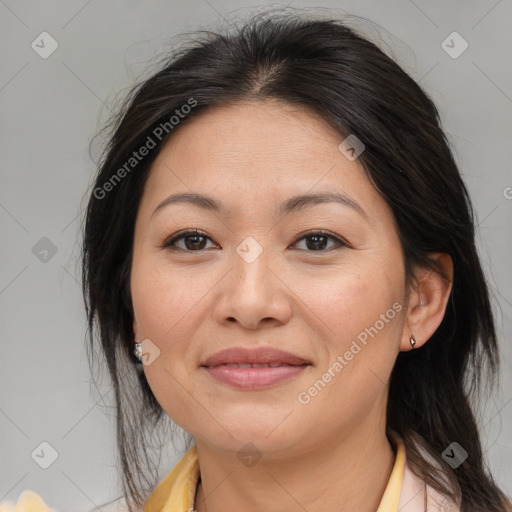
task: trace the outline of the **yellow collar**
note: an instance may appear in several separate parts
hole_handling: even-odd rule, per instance
[[[187,512],[193,510],[196,491],[200,473],[196,446],[193,445],[165,478],[160,483],[148,499],[144,508],[144,512]],[[405,465],[405,446],[399,437],[393,436],[393,440],[396,444],[396,456],[393,468],[377,512],[397,512],[398,508]]]

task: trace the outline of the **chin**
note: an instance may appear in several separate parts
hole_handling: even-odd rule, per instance
[[[210,432],[202,434],[198,433],[193,437],[206,443],[217,450],[228,453],[230,452],[235,454],[240,458],[246,454],[256,457],[264,454],[269,455],[273,453],[276,455],[291,448],[300,441],[293,436],[289,429],[283,429],[277,432],[276,423],[270,425],[266,423],[258,425],[252,424],[248,425],[239,425],[235,428],[230,428],[229,433],[221,429],[214,433]]]

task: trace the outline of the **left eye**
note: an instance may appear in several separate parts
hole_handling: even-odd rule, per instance
[[[309,249],[313,248],[313,252],[319,252],[327,250],[325,247],[329,239],[335,241],[335,247],[346,246],[344,242],[337,237],[327,232],[319,231],[311,232],[304,235],[295,242],[296,245],[300,240],[306,240],[306,247]],[[311,242],[307,242],[308,238]]]
[[[212,240],[207,235],[197,230],[190,230],[173,236],[164,242],[160,248],[168,248],[172,250],[183,250],[189,252],[195,252],[205,250],[206,240]],[[348,246],[345,242],[328,232],[320,231],[315,231],[304,234],[295,241],[293,245],[297,245],[299,241],[305,240],[308,252],[320,252],[328,250],[326,246],[329,239],[335,241],[334,247],[339,247]],[[179,241],[184,241],[184,247],[178,247],[175,243]]]

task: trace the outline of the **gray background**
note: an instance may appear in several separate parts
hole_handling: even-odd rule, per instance
[[[258,4],[222,0],[154,1],[73,0],[65,2],[0,0],[1,67],[0,76],[0,157],[1,161],[0,226],[2,239],[0,277],[1,338],[0,381],[0,500],[16,500],[23,489],[36,490],[55,510],[87,511],[120,494],[115,485],[113,421],[107,416],[112,402],[107,379],[92,386],[85,353],[85,319],[80,288],[79,245],[84,196],[96,168],[88,153],[88,143],[121,96],[140,74],[152,71],[149,62],[179,33],[202,28],[218,29],[233,10],[244,16]],[[340,16],[343,12],[371,19],[351,22],[385,49],[427,90],[437,104],[477,211],[479,250],[493,291],[503,360],[502,393],[488,403],[480,418],[488,461],[500,485],[512,495],[512,275],[510,263],[512,243],[512,175],[511,171],[512,77],[509,52],[512,45],[512,5],[510,0],[460,1],[329,1],[316,2],[288,2],[293,7],[324,7],[313,12]],[[45,30],[58,42],[58,49],[44,60],[30,45]],[[451,57],[441,44],[455,30],[470,44],[458,58]],[[170,448],[163,459],[160,475],[164,476],[183,453]],[[59,455],[47,470],[35,463],[51,462],[51,449],[38,447],[45,440]],[[460,39],[448,44],[460,50]]]

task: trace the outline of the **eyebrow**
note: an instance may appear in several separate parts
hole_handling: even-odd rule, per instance
[[[329,203],[337,203],[351,208],[368,220],[368,215],[360,205],[354,200],[344,194],[328,192],[323,193],[305,194],[293,196],[285,201],[280,205],[280,213],[283,215],[294,212],[320,204]],[[227,213],[225,206],[212,197],[203,194],[195,193],[177,193],[171,195],[166,198],[156,207],[151,216],[153,217],[157,212],[168,205],[182,203],[188,203],[208,211],[216,212],[220,214]]]

